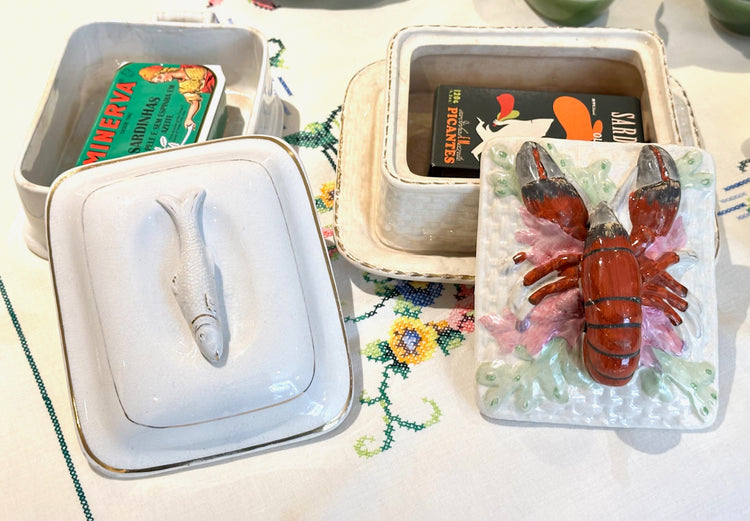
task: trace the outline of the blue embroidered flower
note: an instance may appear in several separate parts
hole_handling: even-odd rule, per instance
[[[396,284],[396,288],[403,298],[416,306],[424,307],[432,305],[436,299],[440,296],[444,288],[444,284],[425,282],[400,280]]]

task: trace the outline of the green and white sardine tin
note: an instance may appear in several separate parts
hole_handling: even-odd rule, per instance
[[[85,165],[143,152],[165,149],[208,140],[220,136],[225,123],[224,110],[224,76],[220,65],[210,65],[137,63],[127,63],[118,69],[111,84],[76,164]]]
[[[226,108],[216,112],[213,125],[225,123],[221,138],[256,134],[280,136],[284,125],[284,105],[274,91],[270,72],[268,39],[254,27],[214,23],[97,21],[81,25],[72,31],[42,92],[37,110],[30,122],[28,132],[12,174],[24,210],[23,239],[30,250],[43,259],[47,259],[47,245],[45,212],[47,195],[56,178],[76,165],[98,116],[118,69],[128,63],[213,64],[207,65],[219,78],[219,65],[225,81],[223,96],[226,100]],[[99,166],[102,160],[91,164]]]

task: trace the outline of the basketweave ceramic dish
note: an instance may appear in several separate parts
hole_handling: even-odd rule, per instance
[[[14,179],[25,211],[24,238],[29,248],[38,255],[46,258],[44,207],[49,188],[57,176],[75,165],[116,71],[124,62],[192,63],[220,65],[225,76],[226,120],[224,136],[255,134],[280,135],[283,124],[283,108],[280,100],[274,95],[268,68],[268,54],[266,38],[253,28],[205,23],[152,22],[146,23],[112,22],[94,22],[77,28],[71,35],[49,80],[32,123],[23,154],[14,172]]]
[[[472,221],[475,229],[478,215],[478,181],[434,179],[415,175],[416,182],[408,182],[384,174],[382,167],[382,144],[385,132],[384,117],[387,76],[386,61],[378,61],[363,68],[351,80],[344,99],[334,215],[334,238],[340,252],[350,261],[364,270],[384,276],[414,280],[473,283],[476,261],[474,252],[438,252],[399,248],[382,238],[383,223],[401,226],[419,236],[422,232],[418,224],[426,222],[420,207],[429,207],[444,226],[450,226],[454,214],[460,213],[460,222]],[[674,79],[670,78],[679,142],[685,145],[700,146],[700,138],[686,94]],[[385,193],[392,194],[399,203],[393,208],[380,202]],[[445,236],[458,235],[450,228],[437,241],[443,242]],[[475,235],[470,236],[473,245]]]
[[[73,169],[60,176],[51,188],[47,211],[49,252],[70,393],[80,439],[91,466],[106,474],[124,478],[162,472],[227,458],[320,435],[338,425],[346,415],[352,400],[351,369],[342,319],[328,257],[303,167],[292,149],[281,140],[265,135],[221,139],[167,151],[152,152]],[[185,239],[189,224],[178,225],[162,203],[169,195],[179,200],[196,189],[204,190],[205,199],[195,218],[215,273],[213,295],[195,274],[194,243]],[[192,281],[187,289],[202,312],[218,315],[223,338],[223,354],[216,364],[204,359],[192,329],[205,314],[186,315],[178,278]],[[177,269],[183,262],[194,270]]]
[[[434,90],[441,83],[529,90],[546,90],[635,96],[640,99],[645,138],[647,142],[683,143],[678,128],[662,42],[653,34],[642,30],[598,28],[510,28],[418,26],[401,29],[390,41],[386,62],[385,123],[381,163],[381,189],[376,195],[374,230],[380,241],[391,248],[410,252],[454,256],[474,256],[478,179],[428,178]]]
[[[688,288],[688,310],[679,313],[684,323],[674,327],[660,310],[644,306],[641,330],[640,365],[632,379],[621,388],[595,384],[581,362],[582,298],[579,288],[545,297],[536,307],[527,302],[530,293],[554,279],[554,273],[526,289],[521,281],[526,272],[543,261],[546,249],[571,251],[582,246],[552,242],[565,237],[545,232],[543,226],[524,216],[515,178],[516,153],[526,138],[508,138],[489,141],[481,159],[481,167],[475,305],[477,326],[475,350],[478,406],[484,415],[497,419],[621,428],[704,429],[715,421],[718,405],[718,326],[715,275],[716,236],[713,218],[716,201],[715,163],[709,154],[700,148],[677,145],[663,145],[677,163],[681,186],[681,200],[677,217],[660,251],[678,251],[681,260],[667,269],[669,273]],[[631,228],[626,198],[633,188],[635,167],[642,144],[592,143],[542,139],[536,141],[545,147],[571,183],[575,185],[591,209],[599,201],[608,202],[627,231]],[[515,265],[513,256],[522,251],[528,253],[528,260]]]

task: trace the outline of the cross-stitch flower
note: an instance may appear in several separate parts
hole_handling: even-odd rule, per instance
[[[447,320],[450,327],[459,331],[468,333],[473,332],[475,328],[474,317],[474,286],[459,286],[456,296],[458,300],[455,307],[451,312]]]
[[[396,284],[396,288],[403,297],[405,299],[415,305],[421,307],[430,306],[442,293],[444,286],[439,283],[434,283],[414,281],[399,280]]]
[[[335,187],[335,182],[331,181],[322,185],[320,191],[320,197],[323,202],[329,209],[333,207]]]
[[[332,210],[334,202],[335,182],[329,182],[323,184],[320,189],[320,195],[315,198],[315,205],[317,210],[323,214]]]
[[[411,365],[415,365],[431,358],[437,346],[438,333],[434,328],[417,319],[410,317],[399,317],[391,326],[388,343],[390,348],[398,362]]]

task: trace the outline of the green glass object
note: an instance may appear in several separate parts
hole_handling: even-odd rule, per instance
[[[584,25],[592,21],[602,14],[614,0],[526,0],[529,5],[539,14],[544,17],[559,24],[569,26],[579,26]]]
[[[714,19],[733,32],[745,35],[750,35],[750,0],[704,0],[710,13]]]

